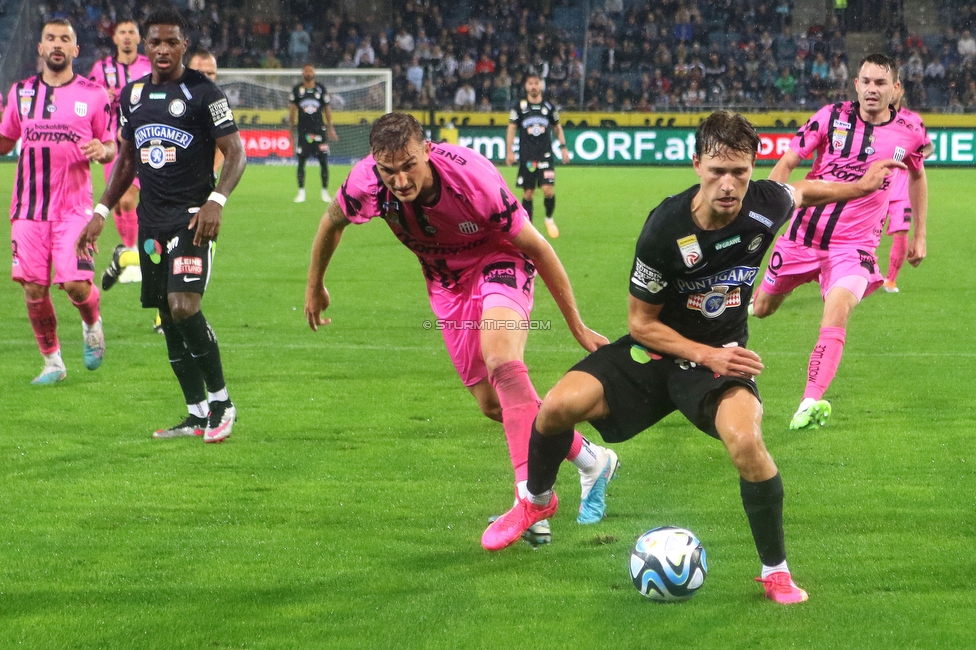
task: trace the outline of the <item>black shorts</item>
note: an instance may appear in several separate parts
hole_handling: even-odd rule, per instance
[[[140,229],[139,238],[139,251],[142,276],[141,300],[144,308],[168,308],[167,294],[185,292],[204,294],[210,278],[215,242],[209,242],[201,247],[193,244],[194,232],[185,227],[152,237]]]
[[[520,161],[519,169],[516,184],[517,187],[529,190],[535,189],[536,186],[551,185],[555,185],[555,161],[551,158],[538,161]]]
[[[607,442],[619,442],[630,439],[677,409],[697,428],[712,437],[720,438],[714,424],[719,401],[726,391],[735,386],[745,386],[759,399],[758,389],[754,380],[717,375],[706,367],[694,365],[687,361],[652,353],[627,335],[608,345],[600,348],[571,368],[592,375],[601,382],[610,411],[607,417],[590,422]]]
[[[328,157],[330,149],[324,135],[320,133],[299,133],[295,143],[295,155],[299,157],[320,156]]]

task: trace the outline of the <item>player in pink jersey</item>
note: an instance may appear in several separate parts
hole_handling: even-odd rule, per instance
[[[43,66],[41,73],[12,85],[0,127],[0,154],[10,153],[19,138],[22,142],[11,203],[12,278],[23,285],[28,314],[45,366],[32,383],[46,385],[65,380],[66,371],[57,334],[57,320],[50,292],[52,282],[60,286],[79,310],[83,323],[85,366],[92,371],[102,364],[105,346],[99,307],[99,290],[92,283],[94,268],[91,260],[76,255],[75,240],[92,216],[92,186],[89,162],[110,163],[117,151],[109,126],[110,102],[104,90],[86,79],[73,75],[72,62],[79,52],[75,33],[69,21],[57,18],[44,24],[38,49]]]
[[[908,247],[908,235],[912,219],[912,214],[908,191],[908,173],[899,170],[893,175],[887,214],[888,219],[887,234],[893,237],[889,257],[889,268],[883,285],[886,292],[896,294],[899,290],[896,283],[898,274],[905,261]],[[924,126],[921,116],[904,106],[904,87],[898,89],[893,105],[900,119],[911,121],[924,131]],[[927,139],[927,144],[922,156],[928,157],[934,149],[930,139]]]
[[[151,73],[151,66],[148,58],[138,52],[140,37],[139,26],[132,20],[122,20],[116,24],[113,40],[117,48],[117,55],[104,57],[93,65],[89,78],[105,88],[112,102],[112,129],[114,136],[118,130],[119,96],[122,89],[129,83]],[[134,264],[124,265],[121,274],[113,274],[114,267],[110,267],[102,276],[102,288],[107,291],[118,281],[124,283],[141,281],[141,273],[138,263],[137,241],[138,231],[136,208],[138,203],[139,184],[138,177],[115,208],[114,218],[122,243],[116,250],[113,257],[118,257],[125,251],[133,252]],[[105,165],[105,181],[109,180],[113,165]]]
[[[552,248],[528,221],[526,213],[489,160],[467,148],[426,142],[422,126],[410,115],[392,112],[376,121],[369,136],[372,155],[356,165],[323,218],[314,242],[305,301],[305,315],[313,330],[331,321],[321,316],[331,301],[322,281],[346,225],[382,217],[398,239],[417,255],[426,280],[430,302],[456,370],[486,416],[503,424],[515,474],[517,495],[524,498],[529,435],[540,401],[523,362],[533,298],[533,278],[538,269],[576,340],[589,352],[608,342],[606,338],[586,327],[579,316],[568,277]],[[618,465],[615,453],[589,443],[576,433],[568,458],[579,468],[584,491],[578,521],[589,524],[601,520],[605,509],[604,492]],[[548,542],[548,526],[536,531]]]
[[[806,429],[825,424],[832,407],[823,397],[840,364],[850,315],[861,299],[881,286],[883,281],[876,264],[875,250],[880,240],[890,193],[890,182],[879,191],[859,199],[798,210],[786,231],[777,241],[752,309],[755,316],[762,318],[773,314],[793,289],[812,280],[820,284],[824,305],[819,338],[809,359],[807,383],[800,406],[790,422],[790,429]],[[885,55],[871,54],[862,61],[855,83],[858,101],[827,105],[809,119],[790,143],[790,148],[770,173],[770,179],[785,183],[803,158],[818,153],[807,180],[850,182],[860,179],[873,161],[890,158],[907,165],[909,196],[916,226],[907,253],[909,262],[916,267],[926,256],[925,225],[928,192],[923,162],[927,138],[922,124],[899,117],[891,104],[899,85],[897,64]]]

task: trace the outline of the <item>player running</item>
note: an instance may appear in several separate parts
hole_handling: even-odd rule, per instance
[[[492,552],[513,544],[533,522],[553,516],[559,503],[553,490],[560,463],[573,442],[575,424],[588,420],[609,443],[627,441],[677,409],[700,430],[722,441],[740,475],[740,494],[762,564],[761,582],[769,599],[785,604],[805,601],[808,594],[793,583],[787,564],[783,526],[783,483],[775,463],[764,446],[761,433],[762,407],[754,378],[764,369],[758,354],[745,348],[748,336],[746,307],[765,251],[794,208],[859,197],[880,187],[892,161],[875,164],[854,184],[799,181],[793,187],[772,181],[751,181],[759,139],[752,125],[740,115],[723,110],[708,117],[698,128],[693,165],[702,183],[665,200],[651,212],[639,236],[630,278],[629,334],[589,355],[566,374],[546,396],[532,428],[528,457],[528,494],[484,531],[482,546]]]
[[[111,124],[113,138],[118,133],[119,96],[123,87],[132,81],[148,74],[152,70],[148,58],[138,52],[140,37],[138,25],[132,20],[123,20],[116,24],[113,39],[118,52],[95,62],[88,77],[106,89],[112,103]],[[116,282],[127,283],[141,281],[141,271],[138,265],[138,253],[136,248],[138,233],[136,207],[138,202],[139,182],[137,177],[120,200],[113,213],[116,226],[122,242],[113,253],[113,264],[103,273],[101,281],[103,290],[110,290]],[[113,164],[107,164],[104,169],[106,184],[110,178]],[[125,253],[129,254],[125,264],[118,261]]]
[[[506,136],[506,165],[515,164],[514,139],[517,131],[519,136],[519,167],[516,186],[523,189],[523,205],[531,222],[533,214],[533,199],[536,186],[541,187],[544,196],[545,216],[544,224],[550,238],[558,238],[559,230],[553,218],[555,206],[555,162],[552,149],[552,135],[555,134],[561,146],[561,157],[563,164],[569,164],[570,158],[563,129],[559,122],[558,109],[550,102],[542,97],[543,82],[538,74],[529,74],[525,80],[526,99],[521,100],[512,110]]]
[[[116,168],[94,212],[102,218],[93,218],[77,241],[79,253],[95,245],[111,206],[115,206],[138,172],[143,187],[138,207],[143,307],[159,309],[170,361],[185,398],[190,415],[179,424],[153,433],[159,439],[202,434],[205,442],[219,442],[231,435],[237,412],[228,395],[216,336],[199,307],[210,278],[215,241],[220,230],[223,205],[243,174],[246,160],[238,129],[224,93],[202,73],[184,67],[188,28],[182,16],[173,9],[154,10],[145,21],[145,48],[152,65],[152,73],[126,86],[121,94],[120,153]],[[225,163],[216,189],[213,168],[216,148],[225,155]]]
[[[23,286],[29,319],[45,365],[32,384],[51,385],[67,378],[57,333],[57,318],[50,294],[51,280],[65,291],[82,317],[84,365],[94,371],[104,362],[105,341],[100,314],[100,292],[93,283],[94,267],[88,248],[75,253],[75,240],[91,218],[92,187],[90,162],[110,163],[116,155],[116,146],[110,124],[110,102],[107,93],[96,84],[73,73],[72,62],[79,53],[75,31],[67,19],[52,19],[43,24],[38,52],[43,67],[40,73],[12,85],[0,127],[0,155],[11,152],[19,138],[22,142],[11,201],[12,279]]]
[[[794,288],[811,281],[819,282],[824,305],[819,338],[809,358],[807,381],[802,400],[788,427],[795,431],[824,425],[832,412],[830,403],[822,398],[840,365],[849,317],[860,300],[882,285],[875,254],[883,227],[891,186],[890,179],[879,191],[858,199],[798,210],[788,230],[777,241],[752,309],[759,319],[773,314]],[[923,163],[927,137],[922,124],[899,118],[891,104],[899,85],[897,64],[887,56],[872,53],[861,62],[855,84],[858,100],[827,105],[812,116],[791,141],[788,150],[770,173],[770,179],[785,183],[800,161],[816,152],[816,160],[806,179],[848,182],[860,178],[873,161],[885,159],[903,160],[908,170],[908,191],[915,228],[907,253],[908,261],[917,267],[926,255],[927,186]]]
[[[887,234],[893,237],[890,250],[888,271],[883,286],[887,293],[898,293],[897,276],[906,258],[908,246],[908,233],[911,227],[912,215],[908,189],[908,172],[897,171],[892,178],[887,214],[888,221]],[[921,116],[904,106],[904,88],[900,87],[896,92],[893,105],[898,114],[898,119],[908,121],[924,131],[924,126]],[[926,147],[923,153],[923,158],[927,158],[935,148],[928,137]]]
[[[528,436],[540,402],[523,361],[537,270],[542,277],[578,343],[591,352],[608,340],[583,325],[566,272],[550,245],[537,232],[500,175],[487,159],[469,149],[425,141],[422,125],[409,114],[391,113],[374,122],[370,136],[371,155],[355,166],[323,218],[314,241],[304,311],[312,330],[331,321],[320,316],[331,302],[322,280],[344,230],[351,223],[359,224],[382,217],[399,240],[417,255],[426,280],[430,303],[458,374],[487,417],[503,423],[515,476],[518,499],[526,493]],[[564,456],[578,467],[583,488],[578,522],[599,522],[605,512],[604,491],[618,464],[615,453],[589,443],[576,432]],[[534,531],[547,541],[548,525]]]
[[[304,81],[293,88],[290,101],[289,124],[290,128],[297,128],[295,140],[295,151],[298,159],[297,178],[299,190],[294,202],[299,203],[306,201],[305,184],[306,175],[305,168],[308,157],[314,155],[319,160],[321,181],[321,201],[330,202],[331,198],[328,192],[328,164],[329,146],[325,139],[338,142],[338,136],[333,126],[329,95],[325,86],[315,81],[315,71],[313,65],[307,64],[303,68],[302,77]]]

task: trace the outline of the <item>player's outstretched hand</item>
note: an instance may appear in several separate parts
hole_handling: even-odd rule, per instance
[[[105,160],[107,156],[107,148],[101,141],[96,138],[94,138],[80,146],[82,152],[88,160],[98,162]]]
[[[327,309],[330,304],[330,297],[328,291],[321,283],[316,286],[309,286],[306,291],[305,306],[305,315],[310,327],[313,331],[317,331],[319,326],[323,325],[327,325],[331,322],[331,318],[323,318],[322,313]]]
[[[564,145],[561,149],[561,160],[564,165],[570,164],[571,160],[568,149]]]
[[[194,246],[201,246],[216,239],[219,233],[222,215],[222,206],[215,202],[208,200],[192,218],[188,226],[189,229],[195,233],[193,242]]]
[[[581,346],[590,353],[594,352],[599,348],[609,343],[608,339],[602,335],[588,328],[584,327],[584,331],[577,339]]]
[[[94,254],[98,253],[97,240],[104,227],[105,220],[98,215],[95,215],[82,230],[76,243],[76,257],[83,259],[92,259]]]
[[[858,182],[866,190],[870,192],[879,189],[882,185],[885,179],[893,173],[895,169],[907,169],[906,164],[890,159],[873,162],[865,174]]]
[[[741,347],[725,347],[721,348],[714,348],[709,356],[702,364],[722,376],[744,377],[745,378],[758,376],[764,368],[759,355],[752,351]]]

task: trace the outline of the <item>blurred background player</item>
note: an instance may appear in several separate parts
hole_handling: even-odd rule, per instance
[[[487,417],[502,422],[515,475],[516,497],[524,496],[529,434],[540,402],[523,360],[534,293],[534,275],[539,272],[578,343],[589,352],[608,341],[584,325],[579,315],[569,280],[555,252],[532,225],[497,169],[483,156],[467,148],[427,142],[422,125],[408,113],[390,113],[375,121],[370,134],[371,155],[355,166],[323,218],[314,242],[306,292],[305,314],[312,330],[331,321],[321,317],[331,301],[322,281],[344,230],[350,223],[361,224],[375,218],[384,219],[397,238],[418,256],[427,284],[429,300],[451,358],[460,377]],[[604,489],[618,467],[616,454],[590,443],[577,433],[565,455],[579,469],[582,490],[579,523],[600,522],[604,513]],[[535,541],[548,541],[548,524],[533,532]]]
[[[217,61],[213,54],[209,51],[203,48],[199,48],[194,51],[189,60],[187,67],[192,70],[196,70],[202,73],[208,78],[215,83],[217,79]],[[224,159],[222,152],[218,148],[215,153],[214,168],[215,175],[219,175]]]
[[[88,250],[76,254],[74,242],[92,217],[91,200],[93,192],[89,162],[110,163],[116,154],[116,144],[110,121],[110,99],[102,87],[73,73],[72,62],[79,53],[75,32],[69,20],[55,19],[44,24],[38,49],[43,71],[12,86],[0,126],[0,153],[7,155],[26,132],[32,137],[22,139],[11,203],[12,279],[23,285],[29,319],[45,365],[33,384],[50,385],[67,378],[57,333],[57,319],[50,293],[51,281],[61,287],[81,314],[83,326],[83,352],[85,367],[95,371],[104,359],[105,342],[100,314],[100,292],[93,282],[94,266]]]
[[[145,19],[145,47],[152,66],[151,76],[126,87],[121,94],[119,143],[120,153],[114,173],[94,211],[96,215],[78,238],[78,252],[94,247],[107,215],[138,172],[143,184],[139,206],[140,259],[143,275],[141,298],[143,307],[160,310],[169,361],[182,390],[189,414],[180,424],[154,432],[155,439],[202,435],[205,443],[218,443],[231,435],[237,411],[228,394],[217,337],[201,310],[202,298],[211,277],[214,247],[221,226],[223,206],[244,172],[246,160],[239,131],[225,95],[211,80],[198,71],[187,69],[182,62],[188,45],[186,20],[174,9],[156,9]],[[219,148],[225,155],[225,166],[216,187],[213,171],[214,152]]]
[[[908,235],[912,220],[912,213],[908,190],[908,172],[897,169],[892,178],[887,215],[888,220],[887,234],[893,237],[889,255],[889,268],[883,286],[886,293],[899,293],[896,282],[898,274],[906,259],[908,246]],[[898,114],[898,118],[915,125],[924,131],[924,126],[921,116],[904,106],[904,87],[900,86],[896,92],[893,105]],[[926,158],[935,150],[929,138],[922,156]]]
[[[880,191],[858,199],[797,211],[790,225],[776,243],[752,309],[759,319],[773,314],[795,287],[815,280],[820,285],[824,308],[818,339],[809,358],[807,381],[801,402],[788,427],[795,430],[824,426],[831,413],[831,405],[823,397],[838,369],[845,344],[847,323],[858,302],[884,284],[875,259],[890,194],[890,181]],[[829,104],[814,114],[790,142],[788,150],[770,173],[769,179],[787,183],[792,171],[816,151],[816,159],[806,179],[846,182],[863,175],[873,161],[890,158],[906,164],[908,171],[908,189],[915,229],[907,251],[908,261],[915,267],[926,257],[926,232],[927,186],[924,168],[924,150],[929,140],[921,124],[899,119],[891,103],[900,86],[897,63],[883,54],[871,54],[862,61],[854,84],[858,100]]]
[[[555,206],[555,163],[552,150],[552,134],[556,136],[561,146],[561,161],[568,165],[570,159],[563,130],[559,121],[558,110],[552,103],[543,98],[543,82],[538,74],[529,74],[525,81],[526,98],[521,100],[511,111],[506,137],[506,165],[515,164],[514,139],[517,131],[519,142],[517,187],[524,189],[522,203],[531,222],[533,215],[533,199],[536,186],[541,187],[544,196],[545,216],[545,227],[550,238],[558,238],[559,232],[553,217]]]
[[[307,64],[303,67],[302,82],[293,88],[289,116],[289,127],[297,129],[294,141],[295,152],[298,159],[297,180],[299,190],[294,202],[298,203],[306,201],[305,183],[306,177],[305,167],[308,157],[314,155],[319,160],[322,189],[321,196],[322,202],[330,202],[331,198],[327,190],[328,184],[328,164],[329,146],[325,139],[338,142],[338,136],[333,126],[329,95],[325,86],[315,80],[315,71],[313,65]]]
[[[112,103],[111,126],[114,137],[118,132],[118,120],[119,94],[125,85],[150,73],[151,67],[148,58],[138,52],[140,37],[138,25],[132,20],[121,20],[115,27],[113,40],[118,52],[95,62],[88,77],[105,88]],[[114,274],[115,267],[110,266],[103,274],[101,282],[103,290],[109,290],[116,282],[127,283],[141,281],[141,271],[138,265],[138,253],[136,248],[138,233],[136,207],[138,202],[139,182],[137,177],[120,200],[113,214],[122,243],[115,251],[113,257],[129,252],[131,257],[130,264],[121,265],[122,273]],[[113,166],[110,162],[104,169],[105,179],[108,183]]]

